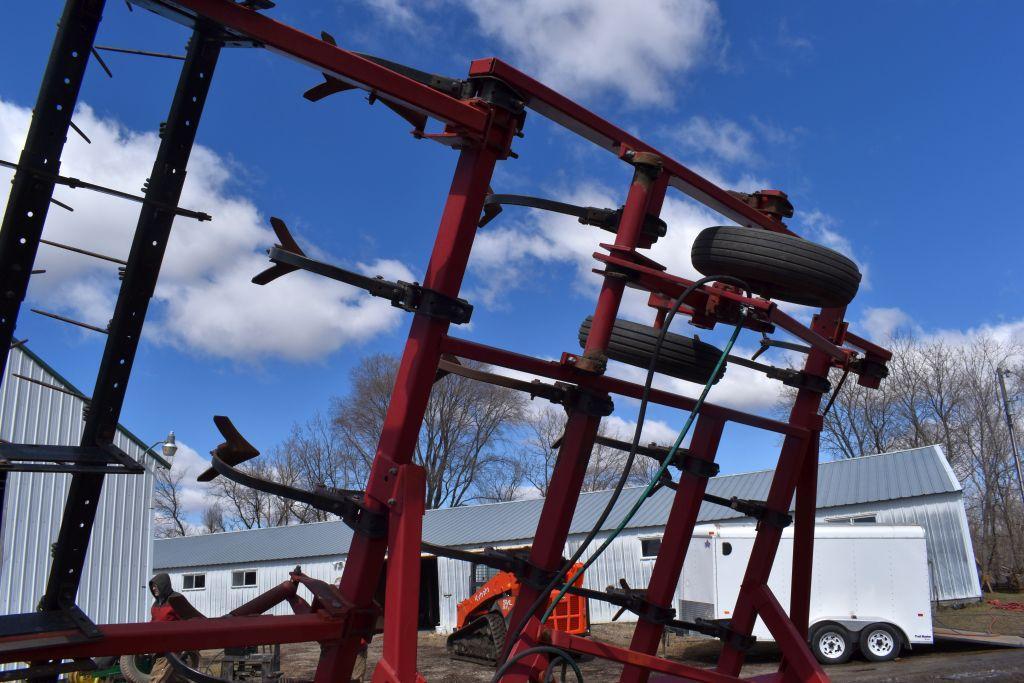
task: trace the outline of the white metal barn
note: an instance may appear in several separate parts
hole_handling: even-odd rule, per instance
[[[981,594],[963,500],[962,489],[938,446],[922,448],[821,464],[818,487],[818,522],[921,525],[927,538],[933,600],[950,602],[978,600]],[[334,521],[155,541],[154,569],[170,573],[174,585],[208,616],[221,615],[287,578],[288,571],[298,564],[308,575],[330,581],[340,575],[352,533],[343,523]],[[543,500],[512,502],[427,511],[424,521],[424,537],[428,542],[473,550],[490,546],[511,548],[530,545]],[[600,590],[624,577],[634,587],[646,586],[674,492],[662,489],[642,506],[630,525],[587,572],[584,585]],[[450,632],[455,623],[457,603],[468,597],[476,567],[450,559],[423,557],[420,625]],[[769,471],[715,477],[709,483],[710,494],[764,500],[773,473]],[[608,491],[582,495],[572,524],[567,553],[575,549],[608,500]],[[698,520],[704,523],[753,523],[735,511],[704,502]],[[640,495],[640,488],[626,489],[607,523],[609,530]],[[615,607],[590,601],[591,620],[596,623],[610,620]],[[488,569],[480,565],[477,581]],[[676,599],[683,598],[681,585]]]
[[[155,468],[168,466],[158,455],[146,454],[147,445],[122,427],[117,431],[116,445],[147,468],[144,474],[106,476],[77,603],[97,623],[122,623],[149,620],[148,579],[152,570],[152,502]],[[56,540],[71,474],[9,473],[7,479],[0,530],[0,615],[34,611],[45,590],[50,560],[50,545]],[[0,389],[0,439],[15,443],[58,445],[80,444],[86,396],[23,345],[11,350],[4,380]]]

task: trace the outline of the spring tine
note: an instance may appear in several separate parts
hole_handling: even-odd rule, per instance
[[[70,212],[74,212],[74,208],[62,202],[51,197],[50,200],[51,203],[60,207]]]
[[[109,334],[107,329],[96,326],[53,313],[33,308],[31,311],[38,314],[55,319],[56,320],[67,323],[104,334]]]
[[[195,211],[165,204],[161,202],[150,200],[145,197],[128,193],[91,183],[72,177],[61,176],[0,159],[0,167],[15,169],[22,169],[32,174],[49,180],[55,183],[74,188],[81,188],[148,205],[183,216],[192,218],[199,221],[212,220],[212,216],[203,212]]]
[[[37,270],[33,270],[29,273],[32,275],[43,274],[47,273],[45,269],[38,269]]]
[[[94,56],[97,62],[106,73],[109,78],[113,78],[113,74],[97,50],[96,47],[92,47],[91,50],[92,55]]]
[[[45,244],[73,252],[116,263],[123,265],[127,265],[126,261],[116,258],[83,249],[69,245],[44,239],[40,239],[40,243]]]
[[[96,46],[95,50],[127,54],[177,60],[185,60],[184,55],[180,55],[142,50],[127,48],[121,48],[110,46]]]
[[[71,128],[85,140],[88,144],[92,144],[91,139],[87,136],[85,134],[73,121],[70,121],[69,124]]]
[[[24,345],[28,340],[28,338],[23,338],[25,339],[13,341],[10,346],[11,349],[19,347]]]

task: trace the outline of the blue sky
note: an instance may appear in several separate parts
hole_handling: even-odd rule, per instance
[[[864,333],[879,340],[898,324],[953,337],[983,330],[1009,338],[1023,335],[1019,262],[1023,238],[1015,210],[1024,163],[1019,34],[1024,8],[1016,3],[931,2],[773,5],[656,0],[640,4],[550,0],[546,2],[355,0],[348,2],[283,2],[269,15],[315,34],[326,28],[342,45],[452,76],[464,75],[472,58],[495,55],[519,66],[731,189],[785,189],[797,209],[791,228],[850,254],[865,268],[866,283],[847,316]],[[262,289],[247,283],[271,242],[267,217],[282,216],[311,252],[340,264],[394,277],[421,279],[457,155],[444,147],[409,137],[405,121],[349,92],[312,105],[299,95],[320,76],[278,56],[254,50],[227,50],[217,68],[182,204],[214,214],[213,223],[177,220],[161,288],[152,309],[121,421],[149,442],[173,429],[190,448],[203,454],[218,442],[210,416],[227,413],[255,445],[266,450],[346,388],[348,371],[364,353],[400,351],[410,318],[340,285],[300,275]],[[471,327],[454,333],[547,358],[577,349],[575,328],[592,309],[596,285],[589,256],[606,232],[512,208],[480,233],[464,294],[477,306]],[[64,173],[137,192],[151,165],[157,123],[165,116],[180,62],[107,54],[113,81],[91,62],[75,120],[95,140],[91,148],[72,135],[64,157]],[[530,113],[516,159],[501,163],[493,188],[611,206],[621,204],[629,178],[628,167]],[[12,2],[0,32],[0,156],[16,160],[62,2]],[[29,303],[101,324],[109,318],[117,283],[115,268],[43,248]],[[60,188],[55,196],[77,208],[73,215],[52,207],[46,236],[124,257],[138,206]],[[103,338],[29,314],[25,308],[16,334],[86,392],[91,391]],[[181,53],[187,30],[118,2],[109,2],[97,43]],[[670,235],[651,255],[688,276],[689,241],[703,227],[725,221],[676,195],[665,207]],[[773,466],[778,442],[771,435],[730,427],[719,454],[725,473]],[[709,399],[766,413],[772,410],[774,386],[735,367]],[[655,409],[651,436],[665,436],[683,421],[681,414]],[[624,317],[648,318],[641,297],[627,301]],[[620,399],[624,430],[636,406]],[[757,339],[745,335],[740,349],[751,351]],[[621,366],[612,373],[633,378],[638,372]]]

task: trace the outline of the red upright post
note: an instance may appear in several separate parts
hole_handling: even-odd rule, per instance
[[[400,470],[410,465],[440,358],[440,343],[450,326],[446,320],[417,313],[413,320],[398,372],[366,490],[365,503],[373,512],[388,513],[393,506],[398,513],[390,515],[390,525],[402,524],[403,514],[422,515],[423,501],[398,500],[398,495],[414,495],[397,487]],[[488,146],[478,146],[461,152],[423,285],[451,297],[458,296],[485,197],[498,154]],[[355,609],[371,608],[389,541],[355,534],[352,541],[339,589],[347,603]],[[329,661],[321,664],[345,675],[351,671],[365,634],[347,633]],[[396,671],[405,670],[407,661],[416,662],[416,633],[410,639],[386,644],[394,657],[392,664]],[[399,600],[407,610],[401,618],[406,620],[417,612],[418,571],[415,577],[396,575],[388,578],[400,582],[417,581],[411,591],[389,584],[389,591],[400,591],[405,600]],[[414,551],[419,556],[419,538]]]
[[[565,544],[601,418],[571,409],[556,461],[529,558],[530,563],[544,571],[555,571],[560,567]],[[652,206],[660,208],[666,187],[660,175],[660,158],[650,154],[634,154],[632,160],[635,170],[618,228],[615,244],[628,249],[635,249],[644,222]],[[599,373],[604,371],[605,353],[626,283],[619,277],[605,277],[579,368]],[[526,616],[526,612],[541,592],[536,588],[522,584],[510,621],[510,630],[516,629]],[[527,657],[512,668],[504,680],[510,683],[527,681],[530,671],[543,672],[545,657]],[[541,627],[538,615],[531,615],[522,633],[526,640],[537,641]],[[522,639],[513,644],[509,656],[513,656],[530,646]]]
[[[756,607],[759,589],[767,584],[782,533],[782,527],[763,521],[758,524],[757,534],[729,627],[737,634],[750,635],[757,615]],[[809,439],[787,436],[784,441],[766,503],[767,510],[778,512],[788,512],[805,459],[812,449],[808,448]],[[815,433],[820,430],[821,418],[818,413],[822,392],[805,386],[798,391],[790,417],[790,423]],[[845,314],[845,308],[823,309],[814,319],[812,329],[827,339],[834,339]],[[743,663],[745,653],[736,643],[726,640],[719,658],[718,671],[730,675],[738,675]],[[831,366],[831,357],[815,347],[808,354],[804,369],[809,376],[826,377]],[[782,647],[783,660],[798,659],[803,663],[811,656],[805,644],[795,648]]]
[[[389,527],[389,555],[387,565],[387,584],[382,658],[374,669],[373,683],[406,683],[421,679],[416,670],[416,651],[421,560],[422,519],[424,514],[425,472],[421,466],[409,464],[400,468],[397,501],[391,511]]]
[[[680,476],[672,506],[665,527],[664,538],[670,542],[663,543],[658,553],[648,586],[646,600],[652,604],[670,608],[674,596],[707,484],[707,477],[684,471]],[[690,457],[713,463],[725,424],[723,420],[702,415],[697,420],[689,451]],[[655,654],[664,629],[664,625],[641,618],[637,621],[630,647],[632,651],[648,654]],[[624,683],[645,683],[651,671],[642,667],[626,665],[620,680]]]
[[[808,635],[809,609],[811,592],[816,511],[816,498],[820,432],[814,431],[808,442],[807,449],[796,491],[795,519],[790,606],[790,617],[797,630],[805,639]]]

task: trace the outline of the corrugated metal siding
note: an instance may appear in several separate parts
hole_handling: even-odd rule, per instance
[[[177,570],[169,571],[174,589],[182,593],[200,612],[210,617],[222,616],[288,579],[288,574],[297,564],[293,562],[279,561],[275,562],[253,562],[222,565],[199,572],[188,570]],[[340,558],[330,557],[306,558],[301,565],[303,573],[310,577],[332,583],[342,574],[334,565]],[[255,569],[257,573],[257,583],[256,587],[232,588],[232,571],[241,569]],[[187,573],[205,573],[206,588],[202,590],[183,590],[183,577]],[[281,603],[267,614],[285,615],[293,613],[287,603]],[[300,586],[298,593],[308,601],[313,599],[306,589]]]
[[[152,498],[154,485],[153,460],[146,458],[144,475],[107,475],[98,506],[97,517],[77,604],[97,623],[121,623],[148,620],[147,584],[152,564]],[[71,475],[32,473],[12,473],[8,478],[4,507],[0,571],[0,615],[34,611],[45,589],[51,542],[55,542]],[[65,381],[51,373],[29,353],[17,348],[10,351],[6,379],[0,388],[0,438],[17,443],[60,445],[76,445],[81,441],[83,399],[11,376],[15,373],[73,390]],[[120,429],[115,444],[136,460],[142,458],[146,447]]]
[[[940,450],[936,445],[912,450],[824,463],[819,467],[819,508],[961,491]],[[260,561],[346,553],[352,534],[342,522],[326,522],[317,524],[245,531],[234,537],[190,537],[156,542],[155,566],[167,568],[185,564],[208,565],[238,561]],[[423,535],[428,542],[459,547],[478,547],[488,544],[505,544],[532,538],[544,500],[532,500],[431,510],[425,514]],[[773,474],[771,470],[717,477],[709,481],[708,492],[719,496],[765,499]],[[646,500],[628,528],[641,528],[664,525],[674,496],[672,490],[662,489]],[[581,495],[569,533],[584,533],[590,529],[609,500],[610,492],[601,491]],[[642,493],[642,488],[625,488],[604,528],[612,529]],[[716,522],[744,517],[730,509],[704,502],[699,512],[699,522]]]
[[[876,513],[878,524],[922,526],[925,532],[930,571],[931,595],[933,601],[952,602],[981,598],[981,586],[974,559],[974,554],[961,495],[956,493],[913,498],[900,505],[882,505],[867,503],[839,508],[818,510],[817,516],[820,521],[832,516]]]

